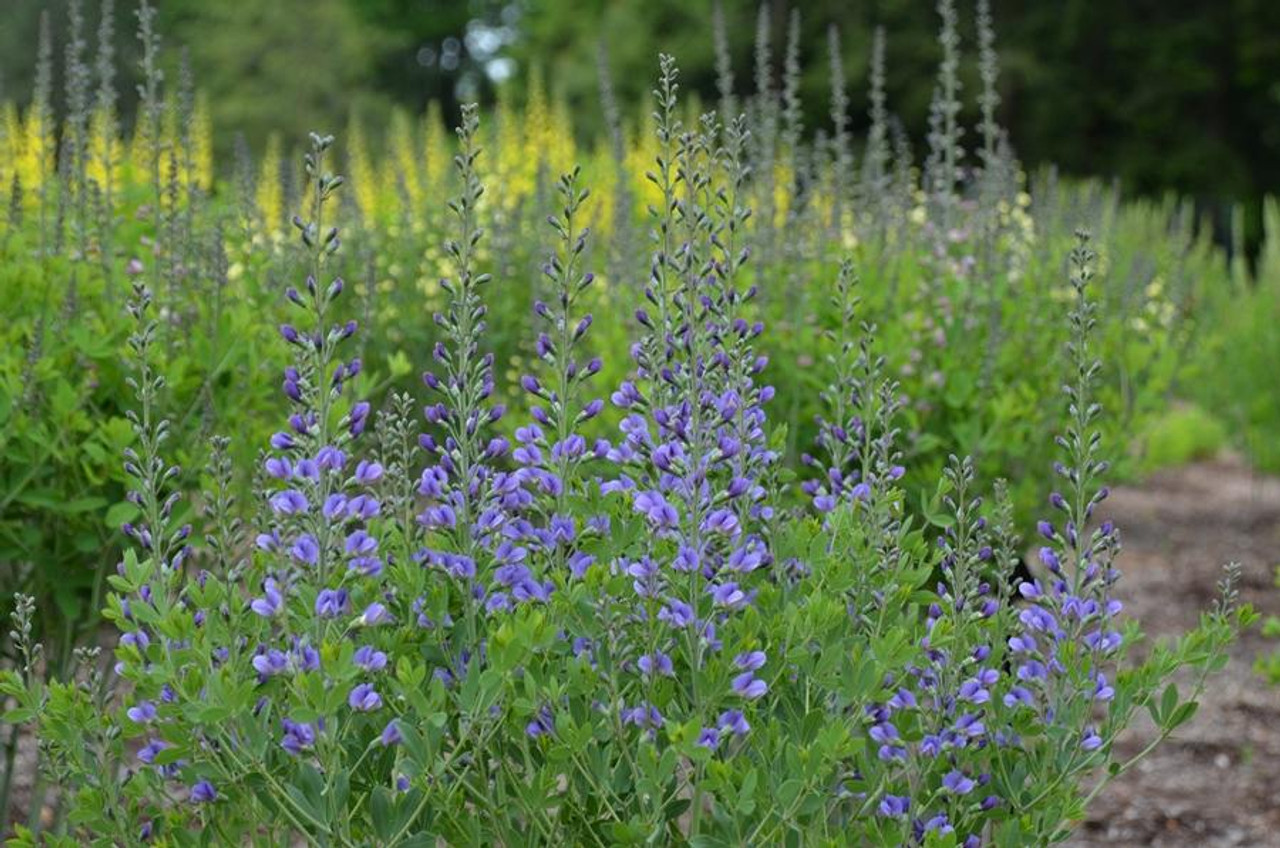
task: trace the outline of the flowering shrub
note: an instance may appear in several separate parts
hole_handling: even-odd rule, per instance
[[[952,453],[971,456],[979,479],[1006,478],[1017,532],[1030,535],[1048,482],[1065,323],[1055,319],[1071,296],[1061,265],[1082,220],[1097,228],[1099,323],[1092,340],[1105,368],[1095,390],[1111,414],[1095,424],[1115,448],[1112,479],[1124,479],[1151,417],[1162,413],[1204,314],[1200,304],[1223,276],[1222,253],[1194,232],[1182,206],[1121,201],[1111,190],[1025,175],[996,122],[998,64],[990,15],[978,21],[980,131],[963,135],[961,47],[955,5],[945,2],[935,127],[919,155],[896,129],[884,80],[895,42],[881,34],[874,41],[867,137],[856,139],[837,31],[828,57],[805,55],[798,15],[789,22],[787,45],[771,45],[766,8],[748,87],[736,79],[724,32],[713,33],[721,57],[716,120],[740,137],[734,202],[746,211],[733,225],[735,300],[716,304],[717,322],[746,321],[753,329],[733,350],[768,357],[776,374],[766,404],[739,377],[714,389],[742,393],[733,428],[744,454],[716,469],[764,486],[781,515],[816,496],[820,470],[804,462],[818,440],[857,428],[853,406],[826,411],[823,390],[850,378],[815,342],[828,332],[855,341],[860,320],[877,325],[877,352],[899,389],[879,405],[893,408],[904,519],[941,521],[935,486]],[[280,424],[273,387],[260,373],[275,366],[274,335],[285,281],[305,279],[286,210],[310,208],[291,146],[281,139],[213,167],[208,111],[190,72],[170,73],[157,10],[141,2],[135,54],[143,82],[136,122],[124,128],[117,104],[117,40],[108,14],[95,38],[87,37],[80,2],[68,2],[66,22],[45,21],[32,103],[0,106],[0,285],[7,316],[0,339],[0,582],[35,598],[32,636],[47,646],[42,675],[65,678],[75,652],[102,623],[94,615],[125,540],[114,529],[139,517],[117,457],[130,444],[120,308],[135,281],[145,281],[155,322],[155,370],[166,381],[152,411],[169,422],[165,457],[184,471],[169,483],[179,490],[219,489],[242,506],[252,502],[257,453]],[[575,261],[598,274],[574,301],[598,319],[573,343],[580,371],[598,359],[593,398],[605,400],[633,373],[631,312],[645,295],[647,211],[678,200],[645,176],[660,154],[679,170],[680,138],[661,139],[655,117],[613,98],[607,50],[601,57],[601,99],[610,133],[591,147],[577,147],[567,105],[548,98],[536,76],[522,95],[512,82],[477,132],[496,191],[475,202],[472,225],[486,232],[468,257],[472,273],[512,281],[484,303],[491,402],[555,442],[532,408],[548,402],[520,386],[526,373],[550,391],[539,335],[557,343],[535,301],[556,313],[553,278],[544,276],[545,214],[559,175],[581,160],[579,180],[597,195],[575,212],[575,226],[592,230]],[[416,361],[443,336],[422,314],[449,313],[451,294],[438,281],[453,215],[434,199],[463,193],[444,120],[433,106],[420,125],[402,114],[381,134],[352,120],[342,164],[354,183],[325,213],[355,248],[327,256],[330,272],[347,280],[340,309],[363,328],[344,344],[359,373],[344,374],[344,389],[388,410],[417,389]],[[831,68],[828,126],[803,127],[799,77],[815,60]],[[573,427],[587,446],[575,467],[638,410],[609,404]],[[835,270],[848,258],[860,298],[855,320],[826,296]],[[646,301],[649,368],[661,376],[663,351],[652,347],[674,318]],[[212,530],[192,498],[174,504],[176,520],[201,537]],[[850,474],[851,443],[831,457],[841,476],[825,495],[863,483]],[[752,432],[756,406],[768,411],[768,457]],[[56,74],[52,33],[65,23],[65,70]],[[642,404],[670,407],[669,398],[635,383]],[[701,116],[678,104],[671,118],[698,130]],[[0,765],[0,806],[7,806],[10,767]],[[506,470],[513,458],[485,456],[483,466]],[[656,483],[631,469],[627,479],[655,491]],[[236,433],[215,456],[213,433]],[[0,663],[18,659],[8,643],[0,645]],[[3,762],[12,762],[18,737],[9,736]],[[1196,386],[1229,385],[1218,373]],[[772,530],[744,528],[764,542]],[[1270,396],[1235,389],[1232,398]],[[226,478],[205,472],[222,462]]]
[[[21,663],[0,678],[10,722],[33,722],[68,813],[65,834],[45,834],[42,844],[544,844],[1039,844],[1064,839],[1090,799],[1142,757],[1118,758],[1111,743],[1145,709],[1154,721],[1153,746],[1194,715],[1198,695],[1250,611],[1237,608],[1231,570],[1220,602],[1181,640],[1134,652],[1142,634],[1116,598],[1118,529],[1093,517],[1107,490],[1093,345],[1099,318],[1089,287],[1097,260],[1083,234],[1070,255],[1066,399],[1052,520],[1039,523],[1039,565],[1032,580],[1011,577],[1022,548],[1007,485],[988,502],[972,461],[952,458],[936,483],[927,525],[906,508],[902,397],[871,324],[859,322],[855,262],[835,268],[831,369],[800,513],[789,498],[783,434],[770,423],[776,401],[744,226],[751,216],[747,151],[756,141],[743,118],[681,120],[675,62],[663,56],[657,94],[652,257],[639,299],[628,377],[611,387],[593,350],[586,193],[575,170],[559,178],[544,277],[533,301],[534,354],[518,381],[527,401],[507,410],[489,337],[491,275],[482,270],[484,185],[476,109],[462,112],[453,221],[421,421],[414,396],[396,392],[379,412],[361,395],[359,333],[339,267],[342,239],[331,213],[344,181],[327,169],[334,139],[313,135],[306,159],[305,215],[293,219],[302,248],[298,282],[283,288],[292,316],[280,329],[286,416],[259,457],[249,523],[241,523],[227,440],[216,439],[201,503],[205,540],[179,514],[182,474],[172,462],[152,288],[142,276],[133,281],[134,444],[124,455],[138,517],[123,528],[134,544],[111,579],[106,617],[119,632],[113,670],[102,674],[87,651],[81,677],[41,684],[29,601],[19,599],[14,639]],[[599,428],[606,394],[616,412],[616,431]],[[1185,666],[1195,673],[1190,694],[1169,682]]]

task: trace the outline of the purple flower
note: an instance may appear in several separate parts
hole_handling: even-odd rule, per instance
[[[318,670],[320,666],[320,659],[319,652],[312,646],[306,644],[296,645],[294,651],[294,659],[299,670],[306,671],[311,671]]]
[[[373,626],[386,623],[390,623],[393,619],[384,605],[378,602],[372,602],[361,615],[358,622],[363,626]]]
[[[295,756],[313,746],[316,740],[316,730],[310,723],[299,723],[285,718],[281,723],[285,733],[280,746],[287,752]]]
[[[675,598],[669,598],[658,614],[658,620],[666,623],[674,629],[683,629],[694,622],[694,612],[692,607],[688,604]]]
[[[544,703],[532,720],[527,723],[525,730],[527,736],[534,739],[553,733],[554,729],[555,718],[549,706]]]
[[[276,582],[273,578],[267,578],[264,582],[264,596],[253,600],[250,605],[253,612],[263,617],[272,617],[279,611],[283,603],[283,599]]]
[[[714,585],[709,590],[716,604],[731,609],[737,609],[745,605],[748,599],[746,594],[741,590],[736,582],[730,582]]]
[[[292,555],[299,561],[309,565],[315,565],[318,559],[319,553],[319,546],[315,537],[310,534],[304,534],[298,538],[291,550]]]
[[[868,733],[874,741],[882,744],[895,742],[900,738],[898,730],[892,723],[887,722],[884,722],[873,725]]]
[[[335,521],[344,517],[347,510],[347,500],[346,496],[340,493],[334,493],[327,497],[322,507],[322,514],[328,521]]]
[[[962,683],[957,694],[959,699],[973,704],[980,704],[987,703],[990,699],[990,693],[982,684],[978,679],[970,678]]]
[[[985,726],[981,719],[981,713],[967,713],[960,716],[956,723],[955,728],[956,733],[969,737],[976,737],[985,734]]]
[[[164,750],[171,746],[163,740],[155,739],[150,739],[146,745],[139,749],[137,756],[139,760],[145,764],[150,765],[154,764],[156,757]]]
[[[710,513],[704,520],[701,529],[706,532],[723,534],[729,536],[736,535],[739,531],[739,523],[736,514],[727,508],[721,508]]]
[[[1087,728],[1082,737],[1080,745],[1083,750],[1092,752],[1103,746],[1103,738],[1092,728]]]
[[[942,783],[944,788],[953,794],[964,795],[972,791],[976,785],[975,781],[967,777],[958,770],[952,770],[943,779]]]
[[[382,698],[374,689],[372,685],[367,683],[362,683],[354,687],[349,694],[348,701],[349,706],[354,710],[367,712],[379,709],[382,705]]]
[[[900,818],[906,815],[910,807],[910,798],[905,796],[897,796],[890,794],[886,794],[879,804],[878,808],[881,815],[890,818]]]
[[[266,652],[255,656],[251,664],[264,680],[270,677],[287,671],[289,667],[289,657],[283,652],[276,649],[271,649]]]
[[[355,663],[366,671],[379,671],[385,668],[387,664],[387,656],[384,652],[375,650],[372,646],[366,645],[356,650],[353,658]]]
[[[641,727],[658,728],[664,726],[664,718],[655,706],[643,704],[632,708],[622,707],[620,711],[620,716],[623,723]]]
[[[703,728],[699,734],[697,744],[712,751],[716,750],[720,742],[720,731],[715,728]]]
[[[1003,701],[1005,706],[1012,709],[1020,705],[1024,705],[1030,707],[1034,707],[1034,699],[1032,693],[1026,688],[1019,685],[1015,685],[1004,696]]]
[[[269,502],[274,512],[280,515],[288,515],[304,513],[309,510],[309,503],[306,497],[299,491],[290,489],[279,492],[272,496]]]
[[[191,787],[189,799],[194,803],[210,803],[216,800],[218,794],[214,786],[208,780],[200,780]]]
[[[376,462],[363,460],[357,464],[355,472],[355,479],[358,484],[363,485],[369,485],[379,480],[383,476],[384,470],[382,465]]]
[[[717,721],[717,725],[722,731],[727,730],[739,736],[745,736],[750,730],[750,725],[747,721],[744,714],[739,710],[727,710],[721,713]]]
[[[368,495],[359,495],[348,500],[346,504],[346,513],[349,517],[366,521],[380,514],[380,502]]]
[[[293,470],[290,461],[286,458],[273,457],[266,460],[265,465],[266,472],[272,477],[283,480],[288,480],[293,474]]]
[[[747,671],[733,678],[731,687],[736,694],[749,699],[756,699],[764,695],[768,690],[767,683],[755,677],[753,671]]]
[[[652,654],[646,654],[640,657],[637,664],[641,672],[647,677],[656,676],[674,676],[674,670],[671,658],[660,650]]]
[[[322,618],[334,618],[346,612],[348,604],[348,593],[346,589],[325,589],[318,594],[315,604],[315,614]]]
[[[675,507],[670,504],[660,492],[654,491],[636,493],[634,500],[634,511],[644,514],[650,522],[658,529],[668,529],[676,526],[679,520],[679,515]]]
[[[139,724],[144,724],[149,723],[155,720],[157,716],[156,706],[153,702],[144,700],[140,702],[126,711],[128,718],[132,721]]]
[[[348,555],[357,556],[368,556],[377,550],[379,544],[377,539],[371,536],[363,529],[354,531],[345,539],[345,550]]]
[[[754,651],[740,654],[734,660],[734,664],[738,669],[746,671],[754,671],[763,667],[767,660],[766,654],[762,651]]]
[[[391,719],[384,728],[379,738],[380,743],[385,747],[389,747],[400,743],[403,738],[396,719]]]

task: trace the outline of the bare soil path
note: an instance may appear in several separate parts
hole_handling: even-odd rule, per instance
[[[1097,799],[1070,845],[1080,848],[1099,846],[1208,846],[1280,846],[1280,688],[1271,688],[1251,670],[1258,653],[1280,650],[1280,643],[1263,639],[1256,629],[1242,637],[1225,672],[1212,680],[1196,717],[1155,753]],[[1107,503],[1109,515],[1119,525],[1124,543],[1120,592],[1129,613],[1138,617],[1149,637],[1169,636],[1194,625],[1201,610],[1213,602],[1222,564],[1232,560],[1243,565],[1241,598],[1265,614],[1280,615],[1280,590],[1274,586],[1274,570],[1280,563],[1280,479],[1258,477],[1239,461],[1222,459],[1158,473],[1138,486],[1118,488]],[[1140,727],[1119,742],[1122,756],[1138,752],[1150,728]]]

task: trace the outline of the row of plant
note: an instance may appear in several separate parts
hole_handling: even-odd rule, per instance
[[[996,60],[988,22],[983,28],[980,143],[963,150],[954,13],[945,16],[947,57],[940,72],[937,130],[920,164],[896,131],[882,90],[886,40],[875,53],[870,136],[859,146],[851,137],[842,68],[832,67],[832,125],[808,133],[798,119],[799,45],[791,40],[776,75],[767,43],[758,52],[757,91],[743,98],[727,70],[718,114],[724,123],[741,102],[748,116],[742,192],[756,212],[739,227],[758,291],[751,313],[778,331],[760,345],[792,378],[779,384],[775,416],[788,466],[795,466],[817,434],[818,395],[835,374],[812,343],[841,320],[825,295],[835,264],[852,254],[862,283],[862,318],[878,326],[888,367],[900,384],[911,510],[927,514],[932,480],[952,452],[972,455],[985,478],[1010,478],[1017,524],[1027,530],[1039,501],[1063,331],[1054,317],[1069,294],[1061,270],[1075,227],[1086,221],[1095,229],[1105,269],[1098,343],[1109,371],[1101,389],[1113,416],[1108,436],[1132,445],[1166,407],[1173,379],[1190,348],[1204,294],[1221,276],[1219,255],[1195,233],[1189,212],[1175,204],[1124,203],[1100,185],[1064,185],[1048,173],[1029,187],[994,121]],[[260,315],[281,316],[278,282],[296,272],[296,259],[285,245],[286,209],[303,201],[296,173],[275,149],[255,165],[246,151],[214,181],[207,125],[191,74],[180,68],[167,88],[153,11],[144,16],[138,37],[145,74],[138,120],[128,134],[118,127],[110,14],[91,62],[79,11],[68,25],[62,109],[55,108],[53,52],[47,28],[35,102],[2,122],[0,168],[8,193],[0,279],[9,309],[0,372],[0,416],[4,422],[0,565],[12,583],[37,598],[63,669],[118,554],[114,529],[135,515],[116,456],[131,437],[124,418],[125,374],[118,364],[126,335],[117,319],[132,279],[145,278],[159,303],[174,450],[183,467],[199,468],[207,461],[209,436],[234,420],[241,465],[272,423],[260,373],[269,341]],[[420,132],[403,119],[389,130],[386,157],[361,144],[347,158],[353,191],[333,212],[359,247],[337,261],[358,302],[360,385],[374,399],[415,385],[411,358],[437,341],[437,328],[421,319],[446,301],[438,282],[446,220],[439,200],[459,191],[443,121],[433,112]],[[489,320],[499,395],[516,409],[525,406],[515,381],[537,354],[529,330],[534,300],[547,298],[541,230],[555,180],[576,154],[563,106],[549,104],[536,84],[522,109],[504,101],[483,138],[500,189],[476,211],[490,236],[475,260],[488,273],[522,281],[493,304]],[[647,208],[666,202],[646,175],[660,149],[652,115],[626,126],[604,75],[601,97],[614,134],[589,155],[581,177],[595,192],[581,213],[594,235],[585,248],[599,280],[586,297],[601,316],[588,343],[600,355],[628,344],[631,303],[645,285]],[[617,357],[603,357],[606,381],[618,383],[630,367]],[[618,420],[606,410],[591,435],[605,433]],[[685,125],[699,126],[696,108],[680,107]],[[235,488],[244,496],[252,480],[238,477]]]
[[[1220,261],[1180,206],[1121,203],[1109,189],[1025,180],[994,120],[995,58],[988,17],[983,22],[980,146],[963,150],[955,7],[945,2],[935,131],[917,167],[882,98],[883,40],[873,70],[872,127],[855,170],[841,70],[833,66],[832,126],[810,134],[797,124],[798,41],[787,45],[777,86],[765,44],[756,93],[743,99],[726,73],[719,107],[703,115],[677,102],[674,65],[665,62],[655,113],[630,131],[602,85],[613,134],[578,172],[563,111],[534,96],[523,110],[504,105],[487,133],[468,111],[459,144],[448,143],[437,116],[419,136],[401,121],[381,162],[357,144],[344,192],[318,162],[330,143],[315,141],[303,172],[242,154],[224,180],[212,179],[198,97],[187,73],[166,93],[153,9],[138,14],[145,82],[131,143],[115,127],[110,30],[90,68],[77,10],[66,49],[66,116],[53,120],[51,49],[45,48],[36,103],[6,124],[8,203],[0,281],[12,310],[0,371],[3,472],[0,569],[23,595],[12,652],[9,764],[22,721],[37,720],[71,842],[91,833],[108,843],[162,833],[176,844],[303,837],[318,844],[572,841],[607,843],[690,834],[709,844],[795,839],[819,845],[851,830],[873,841],[1059,838],[1079,816],[1082,787],[1107,767],[1111,738],[1144,706],[1164,736],[1195,709],[1162,683],[1177,665],[1217,666],[1237,615],[1230,597],[1196,632],[1124,673],[1110,590],[1114,531],[1085,532],[1099,474],[1123,475],[1137,431],[1164,410]],[[1047,535],[1031,618],[1006,596],[1031,531]],[[1053,499],[1065,522],[1033,531],[1056,463],[1074,492]],[[121,637],[114,672],[93,651],[103,600]],[[1067,457],[1055,457],[1063,374],[1076,381]],[[295,414],[279,429],[279,323],[298,359],[282,379]],[[281,235],[284,206],[308,210],[301,252]],[[1100,258],[1074,234],[1083,220],[1100,230]],[[427,350],[437,359],[423,392],[415,370]],[[1093,433],[1115,449],[1112,466],[1094,457]],[[480,147],[497,187],[480,191]],[[977,494],[1005,478],[993,509]]]
[[[687,133],[675,118],[675,65],[664,57],[658,104],[664,152],[656,176],[669,200],[655,216],[656,250],[632,354],[634,373],[611,396],[624,415],[616,439],[589,443],[580,428],[600,413],[599,365],[580,344],[593,324],[579,297],[591,286],[577,214],[586,196],[571,173],[561,179],[549,303],[537,302],[539,363],[520,382],[533,401],[528,418],[504,433],[486,332],[488,275],[476,268],[481,184],[474,109],[464,112],[447,306],[439,313],[423,435],[413,401],[400,394],[378,416],[353,392],[355,324],[342,315],[344,283],[330,269],[342,239],[324,213],[343,180],[324,169],[332,138],[315,137],[307,162],[314,200],[297,225],[308,261],[304,286],[285,289],[297,318],[279,329],[294,363],[284,370],[289,423],[270,438],[251,526],[236,521],[224,453],[214,462],[206,546],[175,518],[166,421],[159,416],[158,325],[147,283],[135,281],[132,299],[136,446],[125,453],[142,519],[125,527],[137,544],[109,581],[108,616],[121,633],[114,670],[65,681],[41,686],[27,600],[21,600],[15,633],[24,664],[2,683],[17,704],[9,719],[37,721],[56,784],[66,795],[70,832],[45,844],[162,840],[167,844],[389,844],[623,844],[679,838],[702,844],[1026,844],[1062,839],[1089,799],[1137,760],[1111,759],[1113,738],[1145,707],[1163,737],[1191,717],[1206,676],[1221,665],[1239,619],[1230,572],[1219,604],[1183,639],[1131,660],[1140,632],[1115,599],[1117,529],[1090,519],[1106,493],[1094,387],[1100,368],[1090,348],[1097,306],[1087,296],[1095,258],[1082,234],[1071,256],[1067,403],[1056,520],[1039,523],[1044,578],[1018,582],[1019,608],[1009,591],[1018,544],[1005,488],[985,510],[970,460],[953,460],[937,486],[945,517],[920,527],[903,510],[897,418],[900,395],[868,328],[855,329],[853,264],[842,267],[835,290],[842,331],[829,348],[838,373],[821,433],[813,520],[784,514],[776,486],[779,453],[765,411],[775,398],[746,308],[754,294],[740,247],[743,122]],[[1167,679],[1185,664],[1201,670],[1187,701]]]

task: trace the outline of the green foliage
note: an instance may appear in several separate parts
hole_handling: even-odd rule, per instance
[[[1212,458],[1227,444],[1228,438],[1226,430],[1220,420],[1210,415],[1197,405],[1174,407],[1152,425],[1141,441],[1143,468],[1155,468],[1174,467],[1194,461]]]
[[[555,181],[574,134],[535,86],[525,110],[504,101],[486,130],[468,107],[457,147],[398,120],[385,159],[371,152],[354,123],[347,182],[332,175],[332,137],[313,136],[301,172],[270,157],[210,186],[196,164],[195,89],[184,75],[166,89],[149,7],[140,15],[144,120],[132,146],[112,135],[53,162],[46,123],[35,143],[4,138],[14,190],[0,244],[0,296],[15,308],[0,349],[0,564],[16,577],[13,653],[0,680],[6,722],[38,726],[42,772],[61,792],[69,816],[52,837],[125,845],[150,835],[174,845],[265,844],[639,844],[688,839],[694,844],[949,844],[981,832],[1006,845],[1061,841],[1091,799],[1142,757],[1118,758],[1110,743],[1145,709],[1159,742],[1194,715],[1197,697],[1251,611],[1238,607],[1232,570],[1219,603],[1183,638],[1147,649],[1112,599],[1115,528],[1089,523],[1106,487],[1134,470],[1133,434],[1156,432],[1152,454],[1171,455],[1194,419],[1152,431],[1197,340],[1233,318],[1209,290],[1226,265],[1177,201],[1123,203],[1112,189],[1026,176],[990,122],[980,152],[964,148],[953,5],[944,1],[944,61],[922,168],[880,113],[868,165],[856,173],[840,61],[832,61],[832,135],[810,145],[799,126],[797,63],[773,89],[768,44],[758,44],[762,93],[739,116],[681,104],[673,59],[663,56],[653,138],[616,129],[615,144]],[[364,53],[346,5],[322,2],[270,78],[306,88],[305,110],[359,80]],[[1039,579],[1020,583],[1028,616],[1012,606],[1013,570],[1033,525],[1044,538]],[[112,674],[76,643],[90,640],[98,607],[119,635]],[[294,53],[349,56],[355,65],[330,80]],[[520,446],[508,457],[496,407],[551,430],[513,429]],[[588,412],[580,388],[597,372],[615,408]],[[418,439],[419,368],[431,353],[426,436]],[[1056,478],[1063,525],[1034,525]],[[219,35],[203,47],[253,57],[253,43]],[[267,124],[277,92],[234,120]],[[283,425],[273,388],[281,383],[296,418]],[[284,11],[258,11],[264,32],[288,23]],[[1196,675],[1189,695],[1168,683],[1188,666]],[[214,112],[242,108],[215,85]],[[347,512],[356,485],[377,499]],[[613,190],[602,202],[579,187],[594,181]],[[289,208],[305,249],[284,238]],[[201,28],[226,8],[192,10]],[[1078,226],[1098,227],[1097,256]]]
[[[1280,392],[1274,391],[1276,362],[1280,361],[1280,201],[1270,197],[1265,204],[1265,237],[1254,274],[1247,273],[1243,260],[1238,261],[1229,284],[1206,290],[1208,319],[1204,341],[1195,355],[1194,370],[1186,385],[1199,402],[1226,422],[1249,459],[1261,470],[1280,471]]]
[[[40,637],[48,642],[54,673],[61,674],[68,666],[72,649],[93,629],[101,599],[103,575],[118,551],[115,527],[133,515],[126,501],[119,455],[133,439],[120,398],[127,396],[120,356],[123,339],[116,321],[85,310],[84,304],[102,300],[102,288],[92,277],[81,277],[65,261],[54,260],[45,265],[16,261],[24,246],[19,238],[0,245],[0,287],[5,293],[7,316],[0,339],[5,355],[0,358],[0,582],[40,599]]]

